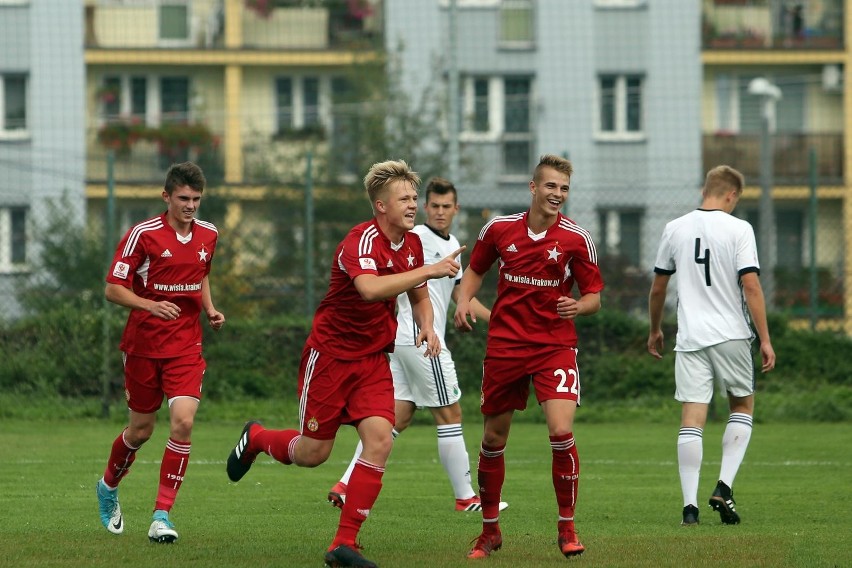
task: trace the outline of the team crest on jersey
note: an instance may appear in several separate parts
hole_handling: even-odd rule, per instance
[[[307,426],[308,430],[312,432],[316,432],[317,431],[319,427],[319,423],[317,419],[315,417],[311,417],[307,422]]]
[[[207,245],[202,244],[197,251],[198,257],[199,262],[204,263],[208,262],[209,256],[209,251],[206,246]]]
[[[558,242],[553,242],[555,243],[546,250],[547,256],[546,262],[551,263],[556,263],[560,262],[560,258],[564,253]]]
[[[410,249],[408,251],[407,261],[408,263],[408,267],[410,267],[414,266],[415,257],[412,253]]]
[[[128,389],[126,387],[125,390],[125,397],[127,402],[130,402],[130,393]]]
[[[118,261],[115,265],[112,273],[114,277],[123,279],[127,279],[129,272],[129,265],[123,262]]]

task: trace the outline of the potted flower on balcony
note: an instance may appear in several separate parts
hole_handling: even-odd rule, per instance
[[[123,120],[105,123],[99,130],[97,136],[99,143],[108,149],[115,151],[116,155],[122,157],[128,156],[134,144],[141,139],[147,139],[147,128],[142,122],[137,119],[131,120]]]

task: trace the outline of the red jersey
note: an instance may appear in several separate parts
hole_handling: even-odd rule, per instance
[[[332,263],[329,290],[316,311],[307,344],[321,353],[343,360],[357,360],[369,354],[393,351],[397,327],[395,312],[396,296],[382,301],[368,302],[361,297],[354,284],[354,279],[361,274],[387,275],[409,271],[423,265],[423,252],[421,240],[416,233],[406,232],[400,244],[395,245],[384,235],[374,219],[354,227],[337,247]]]
[[[604,286],[598,266],[595,246],[589,233],[560,213],[557,220],[544,234],[532,235],[527,224],[528,212],[495,217],[482,228],[471,254],[469,267],[479,274],[485,274],[495,261],[499,259],[497,298],[489,321],[488,348],[522,347],[526,346],[575,347],[578,340],[573,320],[559,318],[556,307],[559,296],[571,296],[573,285],[577,283],[581,295],[601,291]]]
[[[201,352],[202,339],[200,320],[202,297],[202,281],[209,273],[218,235],[216,227],[207,221],[193,220],[189,240],[182,239],[168,223],[165,214],[134,225],[125,235],[118,246],[106,282],[131,288],[136,295],[154,301],[169,301],[180,307],[181,311],[177,319],[169,321],[153,316],[147,311],[134,309],[130,311],[120,344],[121,351],[139,356],[154,358],[169,358]]]

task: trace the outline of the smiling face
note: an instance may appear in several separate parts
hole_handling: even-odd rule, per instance
[[[163,191],[163,198],[167,205],[167,222],[176,230],[186,230],[195,216],[200,205],[202,192],[194,189],[187,185],[175,187],[171,194]]]
[[[382,194],[375,204],[375,209],[382,229],[393,242],[398,242],[405,232],[414,228],[417,209],[417,191],[411,182],[404,180],[394,180],[389,182]]]
[[[562,173],[551,167],[546,166],[541,168],[536,179],[532,180],[529,185],[532,198],[531,213],[544,218],[556,217],[567,199],[570,186],[570,176],[566,173]]]

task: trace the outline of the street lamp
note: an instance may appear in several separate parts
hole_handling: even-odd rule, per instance
[[[759,252],[761,263],[765,268],[761,279],[767,307],[774,308],[775,286],[774,270],[777,264],[777,251],[776,220],[772,195],[773,177],[773,135],[775,131],[776,113],[776,102],[782,98],[781,90],[765,78],[754,78],[748,85],[748,94],[761,97],[762,103],[760,175],[761,185],[758,216],[760,241]]]

